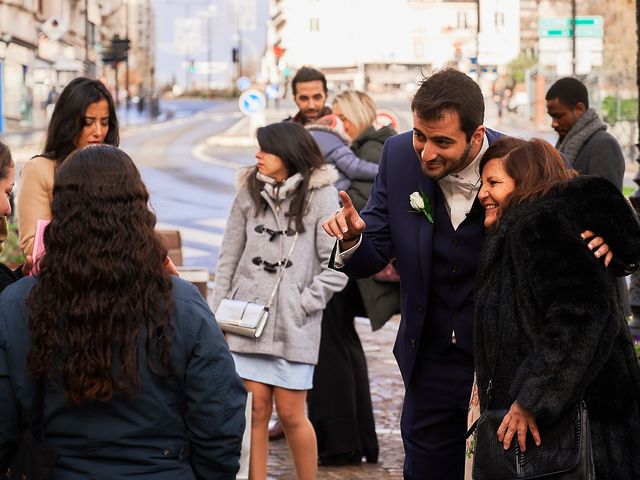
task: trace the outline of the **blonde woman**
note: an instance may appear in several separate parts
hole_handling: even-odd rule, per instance
[[[380,328],[400,308],[399,288],[397,284],[381,283],[371,278],[357,281],[351,280],[343,291],[335,294],[324,311],[319,359],[314,376],[314,389],[310,392],[309,417],[317,433],[319,458],[322,465],[342,465],[362,462],[363,457],[369,463],[377,463],[379,450],[375,427],[366,360],[354,323],[354,316],[368,316],[374,330]],[[375,164],[379,163],[384,141],[395,132],[389,126],[377,130],[373,124],[376,118],[376,105],[366,93],[357,91],[345,91],[336,96],[332,104],[333,113],[344,123],[344,131],[351,141],[351,148],[357,157]],[[353,180],[347,191],[357,209],[362,209],[366,205],[373,181]],[[354,302],[353,297],[363,300]]]

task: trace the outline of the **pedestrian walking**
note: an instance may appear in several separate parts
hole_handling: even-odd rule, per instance
[[[482,253],[477,276],[474,337],[475,359],[481,410],[504,409],[509,411],[497,429],[497,437],[506,450],[517,443],[522,453],[534,447],[525,438],[531,434],[537,445],[550,445],[552,432],[563,425],[567,416],[584,400],[592,430],[589,438],[583,438],[582,448],[593,448],[594,478],[623,480],[640,478],[637,453],[640,448],[640,371],[626,320],[618,300],[615,276],[585,249],[576,232],[592,229],[603,235],[619,260],[635,269],[640,262],[640,227],[637,216],[621,193],[607,180],[592,176],[572,178],[575,172],[567,169],[560,155],[544,140],[503,139],[491,145],[480,163],[482,185],[478,197],[485,209],[484,224],[491,231]],[[489,439],[479,436],[477,442]]]
[[[22,168],[17,208],[20,245],[25,255],[30,255],[33,249],[36,224],[39,219],[51,219],[51,204],[56,170],[75,149],[91,144],[100,144],[104,143],[117,146],[119,142],[119,129],[113,100],[108,90],[99,80],[80,77],[71,81],[62,91],[56,102],[47,131],[45,145],[43,153],[30,159]]]
[[[333,293],[342,289],[347,281],[345,275],[327,268],[333,242],[322,232],[321,221],[339,206],[335,186],[337,174],[332,166],[325,164],[314,140],[303,127],[293,122],[279,122],[257,129],[259,149],[256,155],[257,165],[242,172],[237,193],[228,219],[217,265],[213,304],[215,310],[224,297],[266,305],[281,275],[263,332],[258,339],[229,333],[227,337],[239,374],[253,397],[251,437],[250,478],[256,480],[265,479],[267,475],[268,425],[274,400],[299,479],[315,479],[317,470],[317,449],[314,431],[305,414],[306,394],[312,385],[314,367],[318,359],[321,314]]]
[[[319,461],[321,465],[341,465],[361,463],[363,456],[368,463],[378,462],[379,449],[372,406],[367,365],[361,341],[355,329],[355,316],[366,316],[370,318],[373,328],[378,329],[394,314],[399,311],[399,284],[382,283],[372,279],[365,279],[361,281],[350,280],[346,288],[333,296],[323,314],[319,360],[314,375],[314,386],[309,397],[309,417],[315,429],[318,440]],[[352,153],[377,169],[384,140],[396,132],[387,126],[377,131],[373,126],[376,116],[376,105],[365,92],[346,91],[337,95],[332,105],[334,113],[344,125],[345,132],[352,142]],[[356,188],[365,202],[372,182],[362,178]],[[349,188],[356,185],[354,180]]]
[[[479,164],[482,153],[501,136],[483,125],[484,99],[479,86],[464,73],[451,69],[443,69],[423,81],[412,101],[413,131],[390,137],[385,143],[377,176],[367,205],[359,215],[347,193],[340,192],[343,208],[331,215],[323,225],[327,233],[338,240],[331,265],[354,278],[368,277],[383,269],[395,254],[402,287],[402,318],[394,350],[406,389],[401,422],[401,429],[405,450],[404,474],[406,479],[461,480],[464,476],[465,434],[473,373],[473,291],[480,250],[484,242],[483,209],[476,197],[480,186]],[[591,242],[597,253],[601,239]]]
[[[34,435],[42,430],[48,456],[54,457],[51,479],[79,480],[93,477],[189,480],[199,478],[234,479],[238,468],[243,431],[246,390],[235,372],[231,355],[211,312],[195,286],[165,271],[164,264],[167,253],[154,231],[156,217],[149,207],[149,194],[132,160],[115,146],[101,145],[75,150],[57,170],[51,208],[51,221],[44,233],[45,255],[40,259],[38,276],[23,278],[6,289],[0,298],[0,467],[16,469],[11,460],[26,424],[35,416]],[[31,468],[46,461],[41,451],[30,459]]]

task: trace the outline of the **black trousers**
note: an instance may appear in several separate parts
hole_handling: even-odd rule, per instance
[[[360,306],[353,300],[359,298],[358,287],[351,279],[344,290],[335,294],[323,312],[321,340],[318,363],[314,371],[313,387],[308,396],[309,418],[315,428],[318,444],[318,452],[320,461],[348,455],[358,459],[363,455],[371,462],[377,461],[378,453],[378,444],[375,428],[366,360],[359,337],[354,327],[354,314],[358,313]]]
[[[467,428],[467,417],[474,367],[472,355],[453,346],[442,352],[437,352],[432,348],[426,346],[420,350],[412,376],[406,390],[401,422],[401,428],[405,452],[404,478],[411,480],[463,480],[465,463],[465,435]]]

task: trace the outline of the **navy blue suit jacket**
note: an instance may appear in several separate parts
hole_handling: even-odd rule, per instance
[[[423,174],[419,159],[412,145],[412,131],[389,137],[384,146],[377,176],[374,182],[369,200],[361,215],[366,223],[366,229],[360,246],[341,271],[354,278],[364,278],[372,275],[384,268],[392,256],[397,258],[396,266],[401,278],[401,306],[402,318],[394,348],[394,353],[406,386],[411,378],[424,327],[430,281],[433,236],[434,228],[424,215],[416,213],[410,206],[409,197],[413,192],[421,191],[427,194],[431,199],[435,199],[435,182]],[[499,133],[487,129],[486,134],[490,144],[500,137]]]

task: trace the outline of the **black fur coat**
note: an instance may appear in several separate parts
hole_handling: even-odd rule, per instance
[[[578,177],[540,199],[512,207],[503,215],[497,231],[489,236],[485,245],[477,276],[475,328],[474,336],[477,376],[482,409],[508,408],[515,400],[534,415],[540,426],[554,422],[584,397],[591,421],[597,479],[640,479],[640,373],[628,327],[621,310],[613,274],[588,250],[579,234],[588,228],[603,237],[620,260],[628,264],[637,264],[640,259],[640,227],[636,216],[627,201],[611,183],[598,177]],[[491,400],[488,405],[487,387],[492,378]]]

